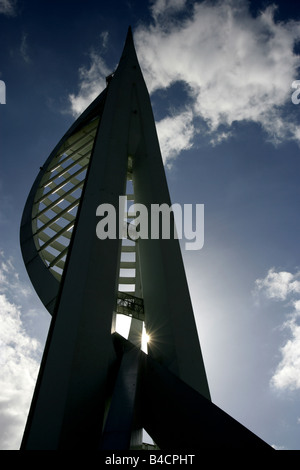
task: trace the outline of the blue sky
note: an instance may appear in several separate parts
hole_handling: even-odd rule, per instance
[[[128,27],[132,26],[137,53],[151,97],[173,204],[197,203],[205,205],[205,239],[203,248],[195,252],[182,250],[204,359],[213,402],[277,449],[300,449],[300,258],[299,254],[300,222],[299,210],[300,200],[299,174],[300,170],[300,105],[292,103],[293,81],[300,80],[300,11],[295,1],[255,1],[235,0],[196,2],[185,0],[72,1],[0,0],[0,79],[6,83],[6,104],[0,104],[0,228],[0,449],[18,449],[21,439],[50,318],[34,292],[24,268],[19,246],[19,227],[25,200],[40,167],[76,117],[105,86],[105,77],[115,69],[121,54]]]

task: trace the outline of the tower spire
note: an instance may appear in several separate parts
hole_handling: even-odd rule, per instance
[[[191,448],[201,442],[208,446],[215,442],[217,446],[231,446],[232,435],[221,432],[228,425],[241,444],[262,446],[261,441],[234,422],[212,404],[179,244],[178,240],[146,237],[124,244],[121,236],[97,236],[96,227],[99,215],[98,207],[113,208],[118,217],[116,225],[122,229],[123,213],[118,212],[120,200],[126,196],[136,204],[150,210],[152,204],[171,206],[149,95],[138,63],[130,27],[121,58],[116,71],[105,90],[76,121],[52,152],[36,179],[25,206],[21,228],[21,245],[24,261],[36,289],[52,316],[51,324],[22,444],[23,449],[49,450],[94,449],[129,449],[134,439],[140,444],[140,430],[143,426],[162,448]],[[123,339],[115,332],[115,317],[120,313],[132,316],[132,325],[129,340]],[[151,338],[147,355],[140,350],[140,341],[130,340],[140,331],[143,320]],[[169,408],[161,403],[161,390],[171,397]],[[123,277],[120,270],[130,268],[136,273],[130,277]],[[126,254],[134,255],[134,259],[123,259]],[[192,410],[197,410],[197,422],[193,417]],[[125,289],[121,283],[131,286],[132,290]],[[172,234],[174,221],[170,216]],[[126,190],[131,184],[132,192]]]

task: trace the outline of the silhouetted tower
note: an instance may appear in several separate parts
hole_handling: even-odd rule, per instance
[[[118,68],[107,80],[106,88],[76,121],[57,145],[41,169],[27,200],[22,220],[20,236],[24,262],[36,291],[52,316],[48,337],[22,443],[22,449],[118,449],[141,448],[141,428],[145,428],[160,448],[184,448],[251,445],[266,446],[263,442],[211,403],[209,391],[178,239],[149,238],[132,241],[121,237],[98,239],[95,228],[99,220],[96,214],[98,205],[109,204],[117,209],[117,235],[123,231],[124,218],[119,213],[120,196],[127,196],[128,203],[125,209],[125,227],[136,214],[130,214],[130,204],[142,204],[150,210],[152,204],[171,204],[149,97],[137,58],[130,28]],[[126,315],[132,319],[128,340],[115,332],[116,315]],[[143,323],[150,338],[147,355],[140,349]]]

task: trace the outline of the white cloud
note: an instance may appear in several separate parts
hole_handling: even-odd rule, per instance
[[[27,38],[27,34],[23,34],[22,36],[20,49],[20,53],[23,59],[26,63],[30,63],[31,62],[29,54],[29,51]]]
[[[19,448],[34,387],[38,370],[41,346],[37,340],[33,338],[27,333],[23,323],[23,312],[16,301],[21,302],[30,295],[30,290],[20,281],[11,261],[6,259],[2,251],[0,257],[1,261],[0,266],[0,424],[0,450],[11,450]]]
[[[290,329],[291,337],[281,349],[282,358],[276,369],[276,370],[271,380],[271,383],[276,389],[283,390],[287,389],[292,390],[300,389],[300,327],[297,323],[297,318],[293,318],[285,323],[285,327]]]
[[[89,68],[83,67],[79,68],[79,90],[78,94],[70,94],[69,99],[71,106],[71,112],[76,117],[82,113],[87,107],[99,94],[106,86],[106,78],[112,71],[107,66],[101,56],[93,51],[89,54],[90,60],[90,64]],[[107,36],[104,32],[102,35],[103,47],[104,47],[107,40]]]
[[[161,150],[164,162],[168,161],[178,154],[181,150],[186,150],[192,147],[192,140],[195,132],[193,122],[193,117],[191,111],[185,111],[174,116],[168,116],[157,123],[157,131]]]
[[[16,0],[0,0],[0,14],[3,14],[9,16],[15,16],[16,12]]]
[[[101,31],[100,37],[103,49],[106,49],[109,37],[109,35],[108,31],[103,31],[102,33]]]
[[[289,332],[289,338],[280,350],[281,355],[281,359],[271,379],[271,385],[278,390],[300,390],[300,325],[298,324],[300,317],[300,280],[299,282],[300,273],[296,272],[295,274],[285,271],[276,272],[272,267],[264,279],[258,279],[255,283],[257,291],[261,291],[270,299],[285,301],[289,298],[289,305],[293,305],[293,310],[289,314],[288,318],[282,325],[282,329]]]
[[[173,12],[181,10],[185,14],[183,19],[177,16],[172,16],[171,2],[164,0],[157,0],[152,7],[154,22],[151,26],[140,26],[135,34],[139,58],[150,93],[159,89],[164,89],[179,80],[185,82],[194,101],[191,111],[195,116],[205,119],[211,132],[216,132],[221,124],[229,126],[235,121],[247,120],[260,124],[275,144],[287,138],[292,138],[299,141],[299,130],[294,123],[283,118],[280,107],[290,101],[292,81],[296,78],[300,58],[293,53],[294,43],[300,39],[300,22],[274,23],[274,7],[268,8],[256,17],[252,17],[248,9],[248,2],[243,0],[207,1],[192,4],[191,14],[187,17],[188,5],[185,1],[172,2]]]
[[[268,298],[271,298],[279,300],[285,300],[289,294],[294,293],[300,293],[300,281],[298,280],[300,277],[300,272],[293,274],[289,272],[284,271],[276,272],[275,268],[271,268],[265,278],[256,280],[255,283],[257,290],[262,290]]]
[[[300,39],[300,21],[275,22],[274,15],[275,7],[270,6],[255,17],[249,12],[249,3],[245,0],[223,0],[196,2],[191,3],[186,0],[154,0],[150,9],[154,21],[149,25],[141,24],[133,34],[139,59],[150,94],[158,90],[166,90],[173,84],[179,81],[184,83],[189,96],[189,103],[182,103],[181,111],[174,111],[157,124],[163,156],[165,162],[177,156],[181,150],[192,147],[195,135],[200,132],[196,123],[200,118],[206,123],[211,144],[216,145],[232,136],[231,124],[235,121],[249,121],[259,124],[264,130],[268,139],[276,145],[285,140],[294,140],[300,144],[300,130],[293,118],[286,115],[286,105],[289,104],[292,114],[295,110],[291,102],[292,83],[297,77],[299,58],[294,52],[294,46]],[[105,86],[105,77],[111,73],[102,57],[93,51],[90,56],[91,62],[89,68],[83,66],[79,71],[79,92],[69,96],[72,113],[76,116],[83,111]],[[101,33],[103,49],[107,41],[107,33]],[[179,139],[178,132],[179,128],[183,135]]]

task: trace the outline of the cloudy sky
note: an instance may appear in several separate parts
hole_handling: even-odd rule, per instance
[[[94,0],[0,0],[0,79],[6,83],[6,104],[0,104],[0,229],[0,449],[18,449],[22,435],[50,319],[34,291],[24,268],[19,246],[19,227],[25,200],[38,171],[56,144],[78,115],[105,86],[105,77],[115,69],[121,54],[128,27],[132,26],[136,48],[151,98],[171,195],[173,203],[196,203],[205,205],[205,239],[203,248],[196,252],[182,250],[213,402],[277,449],[300,449],[300,213],[300,152],[300,107],[296,81],[300,79],[300,9],[297,1],[268,1],[225,0],[221,1],[157,0],[98,1]]]

